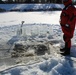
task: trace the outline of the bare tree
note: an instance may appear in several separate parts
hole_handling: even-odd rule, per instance
[[[5,3],[1,0],[0,0],[0,4]]]
[[[56,3],[62,3],[62,0],[57,0]]]
[[[33,1],[31,0],[26,0],[25,2],[27,3],[31,3]]]

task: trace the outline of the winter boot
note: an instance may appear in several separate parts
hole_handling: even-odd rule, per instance
[[[64,51],[65,52],[60,54],[64,56],[70,55],[70,48],[68,48]]]
[[[59,50],[62,52],[65,52],[66,48],[65,47]]]
[[[61,52],[65,52],[66,51],[68,47],[67,48],[67,44],[66,42],[64,48],[60,49]]]

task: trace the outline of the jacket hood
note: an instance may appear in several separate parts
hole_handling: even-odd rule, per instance
[[[66,6],[70,4],[72,4],[72,0],[69,0],[65,2],[63,0],[63,4]]]

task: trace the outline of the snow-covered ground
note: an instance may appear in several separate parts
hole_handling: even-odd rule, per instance
[[[41,11],[43,12],[12,12],[0,13],[0,20],[1,18],[0,23],[0,27],[11,25],[16,25],[21,24],[21,21],[25,21],[25,24],[31,23],[29,24],[34,23],[42,23],[46,24],[44,23],[49,24],[59,24],[59,19],[60,11],[55,12],[51,11],[53,12],[45,12]]]
[[[0,75],[76,75],[76,43],[76,32],[75,30],[74,37],[72,40],[72,45],[73,45],[71,49],[71,55],[75,57],[61,57],[58,53],[60,46],[61,45],[63,41],[62,40],[62,33],[61,28],[59,24],[59,18],[61,11],[45,11],[47,12],[41,11],[43,12],[8,12],[0,13]],[[44,44],[48,46],[49,48],[50,54],[46,52],[44,55],[39,55],[41,56],[34,54],[35,55],[29,56],[24,56],[20,57],[12,58],[10,53],[12,52],[14,47],[16,43],[21,44],[25,45],[24,46],[28,45],[32,46],[33,45],[40,44]],[[32,55],[34,51],[34,48],[30,47],[28,49],[30,54],[31,51]],[[24,21],[23,25],[22,22],[22,21]],[[21,33],[21,29],[22,27],[22,31]]]

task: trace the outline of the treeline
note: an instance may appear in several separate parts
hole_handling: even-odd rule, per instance
[[[4,1],[0,0],[0,3],[62,3],[62,0],[6,0]]]
[[[2,4],[6,3],[4,4],[8,3],[10,4],[13,3],[57,3],[62,4],[62,0],[4,0],[6,1],[0,0],[0,4],[4,3]],[[73,3],[76,4],[76,2]]]

